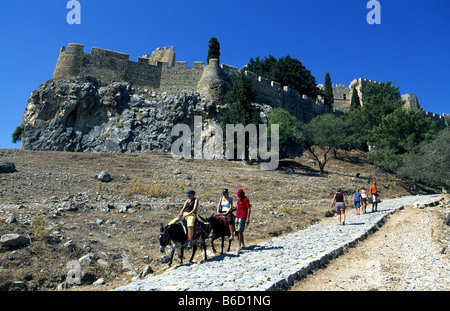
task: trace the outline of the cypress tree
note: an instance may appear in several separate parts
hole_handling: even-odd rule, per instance
[[[212,37],[209,41],[209,46],[207,58],[207,64],[209,64],[209,60],[212,58],[214,58],[219,60],[220,56],[220,44],[217,39],[218,38]]]
[[[362,106],[361,105],[360,99],[358,94],[358,90],[357,92],[356,87],[353,87],[353,91],[351,99],[350,110],[356,109]]]
[[[324,93],[324,104],[325,104],[331,107],[333,105],[334,101],[333,88],[332,86],[330,74],[327,72],[325,76]]]

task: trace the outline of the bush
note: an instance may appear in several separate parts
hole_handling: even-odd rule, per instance
[[[450,128],[447,128],[438,133],[435,139],[427,143],[423,143],[419,151],[415,153],[408,153],[398,170],[397,175],[411,179],[414,183],[418,181],[424,182],[432,186],[440,186],[445,187],[449,192],[450,188]]]
[[[403,158],[410,152],[417,152],[421,143],[429,141],[435,137],[436,133],[436,128],[434,123],[428,118],[426,118],[422,110],[418,110],[399,108],[392,113],[383,117],[381,123],[373,129],[371,138],[374,146],[374,150],[368,154],[368,159],[378,166],[395,172],[398,168]]]
[[[12,141],[13,143],[17,143],[17,141],[21,141],[22,140],[22,136],[24,131],[24,127],[22,126],[17,126],[12,135]]]
[[[283,108],[275,108],[268,115],[269,119],[268,130],[270,135],[271,124],[279,124],[279,140],[281,151],[287,151],[290,146],[296,149],[301,153],[303,140],[300,131],[300,122],[296,118]]]
[[[41,241],[45,239],[47,235],[46,223],[43,217],[44,216],[37,216],[32,219],[32,225],[34,229],[35,239],[39,241]]]
[[[172,196],[172,192],[164,185],[160,183],[156,183],[147,185],[143,184],[141,179],[136,180],[132,180],[129,186],[124,189],[122,195],[129,196],[135,194],[147,195],[147,196],[164,198]]]

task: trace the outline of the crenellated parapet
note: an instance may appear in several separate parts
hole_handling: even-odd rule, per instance
[[[450,114],[444,113],[441,115],[427,111],[425,111],[425,116],[438,123],[439,126],[449,126],[450,122]]]
[[[176,61],[175,46],[158,48],[149,55],[139,56],[136,62],[129,59],[129,54],[93,47],[90,53],[84,53],[84,45],[80,44],[70,43],[67,48],[62,47],[54,72],[53,80],[61,80],[85,76],[91,76],[104,82],[117,81],[127,82],[137,87],[144,87],[169,93],[176,94],[184,91],[197,92],[206,99],[216,101],[221,99],[236,77],[239,71],[237,67],[219,63],[218,59],[211,59],[209,66],[202,62],[194,62],[193,67],[188,67],[187,62]],[[368,84],[380,82],[362,78],[353,80],[347,88],[344,84],[337,84],[333,86],[334,103],[332,108],[324,104],[323,99],[320,95],[316,98],[301,96],[297,90],[282,85],[275,81],[271,81],[252,72],[245,71],[245,67],[240,69],[244,71],[247,77],[254,87],[257,93],[256,102],[262,104],[268,104],[273,107],[282,107],[290,112],[302,121],[307,122],[317,115],[325,113],[332,113],[341,114],[349,109],[353,92],[357,90],[362,106],[366,97],[364,90]],[[408,108],[421,109],[417,98],[412,92],[401,96]],[[428,113],[427,115],[437,121],[449,123],[448,115],[438,116]],[[317,86],[323,89],[323,84]]]
[[[282,86],[279,82],[271,81],[250,71],[244,71],[247,77],[257,92],[256,102],[260,104],[268,104],[274,107],[280,107],[288,111],[300,120],[304,122],[308,122],[313,118],[318,115],[326,113],[341,113],[324,104],[321,98],[312,98],[306,95],[302,95],[296,90],[287,86]]]
[[[53,79],[55,80],[71,78],[79,76],[92,76],[103,81],[124,81],[132,83],[137,86],[145,86],[155,88],[159,88],[160,84],[161,70],[164,63],[159,62],[155,65],[150,64],[148,58],[143,57],[139,57],[137,62],[130,61],[128,54],[108,50],[94,47],[91,49],[91,53],[84,53],[84,46],[80,44],[72,44],[68,45],[67,51],[63,46],[54,72]]]

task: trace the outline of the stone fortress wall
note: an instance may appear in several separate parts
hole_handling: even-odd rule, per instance
[[[175,56],[174,47],[159,49],[153,52],[151,56],[147,55],[138,58],[137,62],[130,61],[128,54],[92,47],[91,53],[84,53],[84,46],[80,44],[76,44],[70,43],[66,49],[62,46],[53,77],[54,80],[73,78],[79,76],[92,76],[102,81],[120,81],[129,82],[138,87],[146,87],[154,89],[159,89],[176,93],[182,90],[194,91],[205,67],[205,62],[195,62],[193,67],[187,67],[186,62],[175,62]]]
[[[163,63],[158,63],[155,65],[150,65],[149,58],[139,57],[137,62],[129,61],[129,55],[104,49],[93,47],[90,54],[84,53],[84,46],[80,44],[69,44],[67,50],[62,46],[60,54],[53,76],[54,80],[70,78],[81,76],[92,76],[103,81],[127,81],[132,83],[137,86],[146,86],[159,89],[161,72]]]
[[[128,54],[92,47],[91,53],[84,53],[84,45],[70,43],[67,49],[62,47],[54,72],[53,79],[56,80],[73,78],[79,76],[92,76],[104,82],[115,81],[129,82],[138,87],[144,87],[161,90],[171,94],[175,94],[185,91],[192,91],[197,92],[200,88],[200,84],[203,76],[212,74],[217,76],[217,80],[229,86],[240,70],[236,67],[224,64],[219,65],[216,59],[210,60],[210,65],[205,65],[205,62],[194,62],[194,67],[188,67],[186,62],[177,61],[173,46],[155,49],[152,54],[139,57],[137,62],[130,61]],[[276,82],[270,81],[251,72],[245,71],[247,76],[257,91],[257,103],[269,105],[273,107],[282,107],[290,112],[302,121],[307,122],[317,115],[325,113],[340,112],[324,105],[322,100],[300,95],[296,90],[291,89]]]
[[[269,104],[274,107],[280,107],[288,111],[300,120],[304,122],[308,122],[317,115],[327,113],[338,113],[340,112],[324,104],[320,98],[312,98],[305,95],[301,96],[298,91],[287,86],[282,86],[279,82],[271,81],[263,77],[259,76],[254,73],[249,71],[245,71],[246,76],[255,88],[257,95],[256,102],[265,104]]]
[[[201,80],[207,75],[217,75],[217,80],[229,85],[239,72],[239,68],[223,64],[219,65],[216,60],[210,61],[210,65],[205,65],[205,62],[194,62],[193,67],[188,67],[186,62],[176,61],[175,46],[159,48],[152,52],[151,56],[147,55],[138,58],[137,62],[130,61],[128,54],[92,47],[91,53],[84,53],[84,45],[69,43],[67,50],[63,45],[54,71],[53,80],[73,78],[79,76],[92,76],[104,82],[115,81],[122,81],[131,83],[137,87],[145,87],[174,94],[184,91],[191,91],[196,92],[205,87],[200,85],[203,80],[211,81],[211,77]],[[366,94],[362,91],[369,82],[377,82],[361,78],[353,80],[348,88],[343,84],[337,84],[333,86],[334,100],[333,108],[324,105],[322,97],[314,98],[302,96],[295,90],[274,81],[270,81],[251,72],[245,71],[247,77],[256,89],[257,95],[256,103],[267,104],[273,107],[283,107],[302,121],[307,122],[317,115],[325,113],[341,113],[349,109],[354,86],[358,93],[363,102]],[[401,96],[406,102],[405,107],[420,109],[417,97],[411,93]],[[448,114],[441,116],[427,112],[427,115],[437,121],[448,123],[450,119]],[[323,88],[322,84],[317,86]]]

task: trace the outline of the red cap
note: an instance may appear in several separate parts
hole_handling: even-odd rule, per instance
[[[243,191],[243,190],[244,189],[241,188],[237,189],[236,194],[237,195],[241,194]]]

